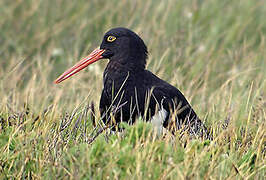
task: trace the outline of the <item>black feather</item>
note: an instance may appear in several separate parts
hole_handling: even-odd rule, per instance
[[[104,86],[100,102],[100,110],[104,123],[111,123],[110,113],[112,113],[115,118],[116,124],[122,121],[134,124],[136,117],[141,116],[148,120],[155,114],[157,110],[163,108],[169,113],[163,124],[166,129],[171,124],[177,124],[177,130],[181,124],[203,127],[204,130],[206,130],[193,109],[182,93],[176,88],[156,76],[152,72],[145,70],[147,55],[147,48],[142,39],[136,34],[130,30],[125,28],[114,28],[106,33],[100,47],[102,49],[106,49],[106,52],[102,55],[106,58],[111,59],[105,69],[103,78]],[[107,42],[106,39],[109,35],[115,36],[116,40],[111,43]],[[174,122],[170,114],[175,112],[176,112]],[[193,127],[192,129],[201,129]]]

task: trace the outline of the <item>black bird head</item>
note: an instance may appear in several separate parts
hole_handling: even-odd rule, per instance
[[[137,34],[130,30],[126,28],[118,27],[120,28],[115,28],[108,31],[104,36],[103,40],[101,44],[100,49],[105,49],[105,51],[102,55],[104,58],[108,58],[112,61],[118,61],[123,64],[134,64],[135,66],[139,66],[139,68],[145,68],[147,55],[147,48],[143,41]]]
[[[95,49],[93,52],[76,64],[71,68],[66,71],[58,78],[53,82],[59,83],[70,77],[89,65],[101,59],[108,59],[111,61],[116,61],[121,64],[130,67],[142,69],[145,69],[147,56],[148,52],[147,53],[147,48],[143,41],[137,34],[130,30],[126,28],[118,27],[120,28],[114,28],[110,30],[105,34],[99,49]]]

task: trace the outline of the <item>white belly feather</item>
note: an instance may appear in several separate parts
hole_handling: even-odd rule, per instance
[[[156,113],[158,114],[156,114],[151,118],[151,122],[154,128],[157,135],[160,136],[163,132],[163,124],[168,114],[168,112],[164,109],[162,108],[161,110]]]

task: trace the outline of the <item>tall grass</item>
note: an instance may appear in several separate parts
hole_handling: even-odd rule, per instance
[[[222,1],[216,0],[202,1],[198,0],[134,1],[103,0],[79,1],[48,0],[44,1],[37,0],[11,1],[0,1],[0,114],[0,178],[33,178],[40,179],[91,178],[118,179],[128,177],[134,179],[185,179],[196,178],[225,179],[238,178],[263,179],[265,175],[265,129],[266,89],[265,85],[266,53],[266,23],[265,19],[266,5],[263,0]],[[102,133],[93,143],[87,144],[93,129],[90,114],[90,102],[94,100],[97,108],[102,87],[102,73],[107,61],[102,61],[93,65],[69,80],[59,85],[55,85],[51,82],[67,68],[100,44],[102,36],[108,29],[119,26],[127,27],[138,33],[145,41],[149,49],[148,69],[178,88],[183,92],[206,125],[212,128],[214,138],[212,142],[169,137],[153,138],[149,124],[140,122],[133,126],[126,126],[126,133],[121,137],[114,134],[108,138]],[[99,112],[96,110],[96,120],[99,120]]]

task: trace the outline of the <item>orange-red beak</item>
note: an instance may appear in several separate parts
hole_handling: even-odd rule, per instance
[[[81,70],[88,66],[89,65],[103,58],[102,54],[103,54],[105,50],[101,49],[95,49],[92,53],[87,56],[79,61],[79,62],[72,67],[66,71],[53,82],[56,84],[57,84],[67,79],[77,73]]]

